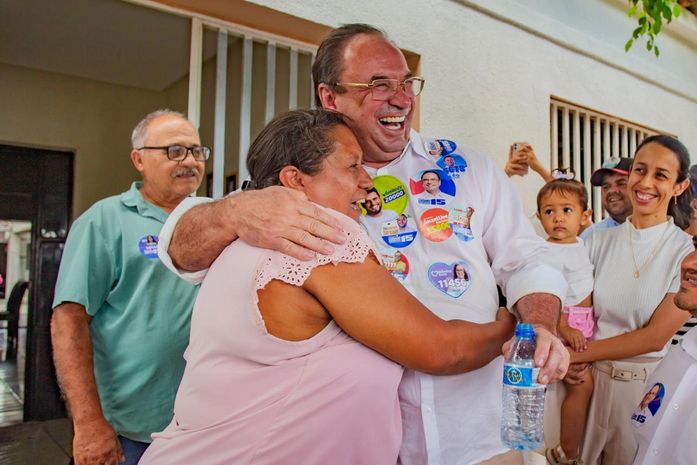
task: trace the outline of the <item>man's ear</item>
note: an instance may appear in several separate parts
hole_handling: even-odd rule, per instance
[[[323,109],[338,111],[336,104],[336,95],[332,87],[325,83],[320,83],[317,87],[317,94],[320,100]]]
[[[132,162],[134,166],[139,172],[143,172],[144,168],[143,159],[142,160],[143,155],[142,152],[135,149],[131,151],[130,156]]]
[[[288,166],[283,167],[279,173],[279,180],[282,186],[293,189],[298,190],[305,191],[305,181],[306,175],[297,168],[293,166],[288,165]]]

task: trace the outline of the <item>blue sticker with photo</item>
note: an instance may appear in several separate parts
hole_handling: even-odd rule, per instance
[[[432,156],[437,157],[446,155],[451,153],[456,150],[457,146],[453,141],[445,139],[429,140],[425,144],[426,151]]]
[[[411,244],[417,236],[417,229],[414,227],[412,219],[409,215],[402,213],[395,219],[382,223],[381,235],[384,242],[388,245],[395,248],[402,248]]]
[[[471,218],[474,213],[474,209],[470,207],[465,208],[452,208],[449,213],[449,223],[454,235],[459,239],[466,242],[472,240],[474,237],[471,227]]]
[[[464,294],[470,287],[472,279],[471,271],[468,263],[464,261],[460,261],[452,263],[435,262],[428,268],[428,278],[430,282],[436,289],[449,296],[454,298],[458,298]]]
[[[421,171],[409,181],[413,202],[422,207],[441,207],[446,205],[456,194],[456,186],[452,179],[442,170],[434,168]]]
[[[148,258],[158,258],[157,252],[158,240],[158,236],[154,235],[148,235],[140,240],[138,245],[140,251],[142,255]]]
[[[466,171],[468,166],[466,160],[459,155],[455,154],[447,154],[449,155],[444,155],[439,158],[436,163],[442,170],[445,173],[451,178],[459,178],[462,173],[463,175]]]

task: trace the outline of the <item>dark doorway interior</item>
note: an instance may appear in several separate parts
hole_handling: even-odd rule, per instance
[[[27,327],[26,368],[24,388],[24,421],[44,420],[63,417],[66,413],[57,385],[52,358],[50,335],[50,323],[53,292],[61,256],[70,221],[73,178],[73,154],[68,152],[0,145],[0,165],[2,172],[0,179],[0,218],[32,222],[31,260],[28,290],[29,306]]]

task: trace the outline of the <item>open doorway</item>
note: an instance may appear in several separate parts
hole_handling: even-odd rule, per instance
[[[15,422],[50,419],[65,416],[65,409],[57,386],[51,353],[50,326],[53,293],[64,242],[67,235],[71,210],[73,175],[73,154],[69,152],[5,145],[0,145],[0,166],[11,167],[11,176],[0,176],[0,244],[4,263],[3,276],[5,283],[5,296],[0,301],[0,391],[7,393],[8,409],[5,421]]]
[[[26,342],[28,315],[28,290],[30,279],[31,245],[31,222],[0,219],[0,277],[2,281],[0,291],[0,427],[23,422],[23,416],[26,357]]]

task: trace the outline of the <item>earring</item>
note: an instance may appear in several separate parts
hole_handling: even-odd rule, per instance
[[[678,195],[674,196],[674,205],[677,207],[678,202],[677,204]]]

